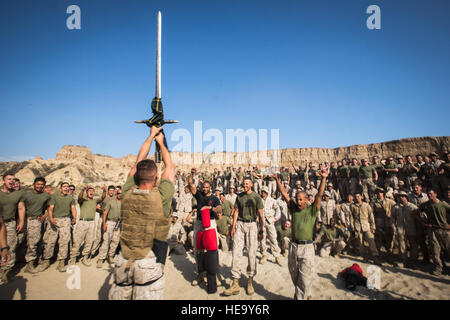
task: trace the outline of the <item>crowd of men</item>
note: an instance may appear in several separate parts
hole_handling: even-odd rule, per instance
[[[221,284],[216,272],[203,263],[209,251],[198,246],[198,234],[213,228],[217,230],[218,246],[222,251],[233,251],[232,286],[222,293],[226,296],[239,293],[238,281],[241,275],[240,259],[245,246],[248,258],[247,275],[248,279],[247,294],[254,294],[252,280],[256,273],[257,252],[260,251],[259,264],[267,263],[269,250],[278,266],[283,267],[281,256],[288,256],[288,267],[296,289],[295,298],[305,299],[310,297],[311,276],[314,266],[314,255],[339,257],[343,252],[360,256],[379,265],[385,262],[397,267],[401,262],[405,268],[417,268],[431,262],[433,275],[441,275],[444,267],[443,259],[448,259],[450,255],[449,197],[450,193],[450,155],[445,151],[440,156],[436,153],[413,156],[363,159],[346,159],[336,162],[311,163],[301,166],[283,167],[275,171],[271,168],[240,168],[229,167],[222,171],[218,169],[200,172],[195,167],[189,172],[177,171],[174,178],[174,194],[172,199],[170,225],[167,238],[169,248],[168,254],[184,254],[191,250],[196,258],[198,274],[192,285],[208,281],[208,292],[213,293]],[[26,272],[36,273],[47,269],[53,256],[58,262],[58,270],[64,272],[67,264],[76,264],[78,257],[84,265],[90,265],[92,257],[97,257],[97,266],[101,267],[105,259],[113,264],[120,237],[121,200],[122,188],[112,186],[103,189],[102,196],[96,199],[93,187],[84,186],[76,199],[73,195],[75,187],[63,182],[55,192],[45,182],[45,178],[36,178],[31,191],[21,191],[13,174],[6,173],[0,191],[1,222],[6,228],[7,246],[2,248],[2,262],[0,284],[8,281],[7,275],[14,265],[16,249],[23,243],[26,247]],[[205,226],[199,213],[206,208],[211,210],[211,225]],[[58,241],[57,253],[54,247]]]

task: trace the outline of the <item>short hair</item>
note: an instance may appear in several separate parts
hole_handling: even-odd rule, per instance
[[[115,186],[113,185],[109,185],[111,186],[108,186],[107,190],[108,188],[108,190],[113,189],[115,189]]]
[[[354,193],[355,196],[359,194],[361,197],[362,195],[363,194],[359,191],[358,191]]]
[[[223,192],[220,192],[219,196],[225,196]]]
[[[144,182],[152,182],[156,181],[157,167],[154,161],[150,159],[146,159],[139,162],[136,167],[136,174],[135,176],[137,184],[140,184]]]
[[[291,219],[286,219],[285,222],[291,222],[292,223]]]
[[[38,182],[43,182],[45,186],[46,182],[45,178],[41,177],[37,177],[36,179],[35,177],[33,184],[37,183]]]
[[[69,188],[72,188],[72,186],[75,190],[75,185],[71,184],[70,183]]]
[[[205,180],[204,182],[203,180],[203,184],[207,183],[208,184],[211,186],[212,185],[209,180]]]
[[[70,185],[69,184],[68,182],[61,182],[60,185],[61,188],[64,184]]]
[[[8,176],[13,176],[14,178],[14,174],[11,172],[7,172],[3,175],[3,179],[4,179]]]
[[[116,188],[122,190],[122,186],[116,186]]]

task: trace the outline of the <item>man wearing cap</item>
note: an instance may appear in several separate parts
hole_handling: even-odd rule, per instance
[[[336,204],[340,203],[341,199],[338,192],[334,189],[333,188],[333,183],[329,182],[327,185],[327,191],[328,191],[330,195],[330,199],[335,201]]]
[[[312,282],[314,278],[315,266],[314,257],[315,259],[315,251],[313,243],[313,235],[316,218],[320,211],[321,203],[326,184],[326,179],[329,173],[328,170],[322,170],[320,174],[322,178],[318,193],[313,204],[307,207],[307,196],[305,192],[301,192],[297,193],[295,201],[286,193],[279,179],[277,179],[277,184],[281,191],[284,199],[288,205],[290,213],[292,217],[292,241],[290,242],[288,262],[288,266],[291,277],[295,287],[295,292],[294,299],[311,299],[311,292]]]
[[[237,196],[237,194],[235,192],[235,187],[234,185],[230,185],[229,190],[230,192],[225,197],[226,200],[230,201],[230,203],[234,206]]]
[[[395,233],[394,221],[392,217],[392,208],[396,205],[395,201],[391,199],[385,198],[385,193],[383,189],[377,187],[376,192],[376,198],[372,200],[371,204],[375,220],[376,231],[375,232],[375,240],[376,246],[379,252],[382,246],[384,246],[386,250],[386,260],[391,263],[394,264],[392,253],[393,245],[393,240]]]
[[[364,256],[364,247],[363,242],[364,240],[368,242],[371,256],[375,264],[380,265],[380,262],[378,257],[379,255],[374,239],[374,234],[376,229],[374,217],[372,208],[368,203],[364,202],[361,193],[358,192],[355,194],[356,202],[352,207],[352,211],[354,226],[356,243],[359,248],[359,252],[361,256]]]
[[[258,241],[262,241],[264,230],[264,220],[263,212],[264,206],[261,197],[252,190],[253,183],[249,177],[244,180],[244,188],[245,192],[240,193],[237,197],[233,212],[233,220],[230,229],[230,235],[233,240],[232,267],[231,273],[233,278],[233,282],[230,288],[223,292],[224,296],[229,296],[239,294],[240,290],[239,283],[239,279],[241,276],[241,263],[244,246],[247,248],[248,256],[247,277],[248,275],[247,294],[251,296],[254,292],[253,283],[253,278],[256,274],[257,268],[256,259],[256,255],[258,248]]]
[[[434,189],[430,189],[427,194],[429,199],[429,201],[419,206],[419,213],[423,212],[425,214],[421,220],[427,231],[427,234],[430,246],[430,252],[434,268],[431,274],[438,275],[442,275],[443,265],[440,255],[442,251],[446,252],[448,258],[450,255],[450,226],[447,219],[450,213],[450,205],[444,201],[440,201],[437,197],[437,193]]]
[[[269,194],[268,188],[265,186],[261,189],[263,205],[264,206],[263,213],[264,220],[263,238],[261,242],[262,256],[260,263],[263,264],[267,261],[267,244],[266,242],[268,237],[270,245],[271,251],[274,257],[277,264],[283,267],[280,257],[280,249],[277,242],[277,235],[275,226],[275,222],[280,219],[280,209],[275,199],[272,198]]]
[[[307,187],[306,194],[307,196],[311,195],[314,199],[318,193],[318,190],[315,188],[313,183],[309,183]]]
[[[372,165],[369,165],[368,159],[362,159],[362,165],[359,169],[359,178],[361,182],[363,191],[363,197],[366,202],[370,202],[374,198],[374,194],[377,187],[374,181],[377,181],[378,177],[377,171],[375,169]]]
[[[335,201],[330,199],[330,192],[328,191],[324,191],[323,197],[323,201],[321,203],[320,213],[318,217],[318,221],[322,223],[324,225],[328,227],[331,223],[331,219],[335,219],[336,222],[336,205]]]
[[[399,199],[399,203],[394,206],[392,210],[392,217],[396,227],[397,237],[399,244],[399,251],[403,261],[404,267],[414,268],[417,261],[418,253],[418,249],[415,224],[415,217],[418,207],[408,201],[408,194],[404,191],[400,191],[396,194]],[[410,257],[408,260],[407,244],[409,243]]]
[[[292,197],[296,197],[295,196],[298,192],[303,191],[303,187],[301,185],[301,181],[297,180],[297,181],[294,188],[291,191],[291,188],[285,183],[284,182],[283,186],[288,194]],[[281,193],[280,194],[281,196]]]

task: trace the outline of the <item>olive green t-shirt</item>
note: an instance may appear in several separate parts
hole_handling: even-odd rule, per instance
[[[362,179],[374,178],[373,177],[373,173],[375,169],[373,169],[375,168],[371,165],[367,166],[361,166],[359,170]]]
[[[349,169],[348,165],[342,166],[338,167],[338,172],[341,179],[349,177],[348,176]]]
[[[263,202],[261,198],[257,193],[253,192],[249,194],[243,192],[237,196],[234,208],[238,210],[238,218],[248,220],[254,220],[255,222],[258,215],[258,210],[262,210],[264,207]]]
[[[113,200],[115,201],[109,201],[105,209],[108,213],[107,219],[111,219],[116,220],[120,218],[121,201]]]
[[[239,181],[240,180],[244,177],[244,172],[242,171],[238,172],[236,172],[236,177],[237,175]]]
[[[59,218],[70,217],[71,209],[72,206],[75,206],[75,202],[74,198],[70,195],[63,195],[58,191],[51,196],[50,202],[49,200],[49,205],[53,205],[53,218]]]
[[[298,170],[296,171],[297,175],[297,180],[304,181],[306,181],[307,176],[307,172],[304,170]]]
[[[162,179],[159,185],[157,185],[159,191],[162,199],[162,203],[163,213],[165,217],[169,217],[171,213],[171,209],[172,199],[175,191],[174,185],[170,180],[166,179]],[[123,195],[125,193],[133,188],[137,187],[135,182],[134,175],[128,177],[122,189]]]
[[[22,190],[10,192],[4,192],[0,190],[0,204],[3,208],[2,213],[1,213],[4,220],[15,219],[16,214],[17,210],[17,206],[19,202],[23,202],[24,195],[24,191]]]
[[[117,198],[116,197],[116,196],[109,197],[107,194],[101,205],[101,207],[104,211],[105,210],[108,204],[109,203]]]
[[[222,211],[224,216],[229,217],[231,216],[233,206],[231,202],[229,200],[225,200],[225,202],[221,205],[222,207]]]
[[[404,171],[407,177],[417,177],[417,175],[418,171],[417,171],[413,168],[412,164],[408,163],[406,163],[404,167]],[[417,164],[413,165],[417,168],[421,167]]]
[[[448,225],[447,216],[450,212],[450,206],[446,201],[441,201],[438,203],[433,203],[430,201],[424,203],[419,206],[419,210],[426,213],[427,217],[429,221],[432,226],[445,229]]]
[[[395,164],[387,164],[385,167],[385,169],[396,169],[399,167]],[[386,172],[386,174],[388,177],[392,177],[397,175],[397,172]]]
[[[359,178],[359,169],[360,167],[356,165],[357,166],[352,166],[354,165],[350,166],[349,167],[350,173],[350,177],[353,178]]]
[[[277,236],[277,240],[280,241],[285,237],[289,238],[290,239],[292,235],[292,230],[291,228],[287,229],[283,229],[281,225],[278,225],[276,228]]]
[[[99,200],[95,199],[83,199],[83,201],[81,205],[80,206],[80,219],[87,220],[92,220],[95,218],[96,208],[96,207],[99,202]]]
[[[290,176],[288,172],[283,172],[279,175],[281,176],[281,180],[283,181],[287,181],[289,180],[289,176]]]
[[[310,240],[312,241],[315,222],[319,211],[314,205],[312,205],[302,210],[298,208],[296,203],[292,198],[289,204],[289,211],[292,217],[292,234],[294,240]]]
[[[226,235],[227,232],[230,224],[229,218],[223,215],[221,218],[222,219],[216,219],[217,229],[218,233],[224,235]]]
[[[343,237],[342,231],[338,228],[336,228],[336,227],[332,229],[331,227],[322,226],[320,232],[319,231],[319,236],[322,236],[322,241],[325,242],[329,242],[334,240],[338,238],[339,237]]]
[[[24,194],[23,202],[24,202],[26,210],[26,215],[28,218],[41,216],[44,212],[46,208],[51,197],[48,193],[44,192],[40,193],[36,193],[32,191],[29,191]]]

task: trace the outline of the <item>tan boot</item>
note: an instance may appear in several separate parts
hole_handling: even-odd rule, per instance
[[[68,264],[69,265],[75,265],[76,263],[76,258],[70,258]]]
[[[283,266],[283,264],[280,257],[276,257],[276,259],[275,259],[277,264],[280,266]]]
[[[253,283],[253,278],[251,277],[249,277],[248,281],[247,290],[247,294],[250,295],[254,294],[255,290],[254,292]]]
[[[113,256],[109,256],[108,259],[108,263],[113,264],[114,264],[114,257]]]
[[[220,280],[219,281],[219,277],[217,274],[216,277],[217,287],[222,287],[222,284]]]
[[[66,272],[67,269],[65,265],[64,260],[59,260],[58,267],[57,265],[57,270],[61,272]]]
[[[230,288],[225,290],[223,293],[223,295],[227,296],[236,295],[240,293],[240,290],[239,283],[238,279],[234,278],[233,281],[233,282]]]
[[[34,266],[34,261],[29,261],[26,266],[26,267],[24,271],[27,273],[29,273],[34,274],[38,272]]]
[[[260,263],[261,264],[265,264],[267,260],[267,258],[265,255],[261,258]]]
[[[84,265],[86,266],[90,266],[91,264],[91,259],[88,258],[88,256],[83,256],[81,260]]]
[[[47,270],[50,265],[50,260],[48,259],[44,259],[40,261],[39,265],[37,270],[39,271],[37,272],[41,272]]]
[[[197,279],[193,280],[191,284],[192,286],[196,286],[205,281],[205,273],[202,273],[198,275]]]

